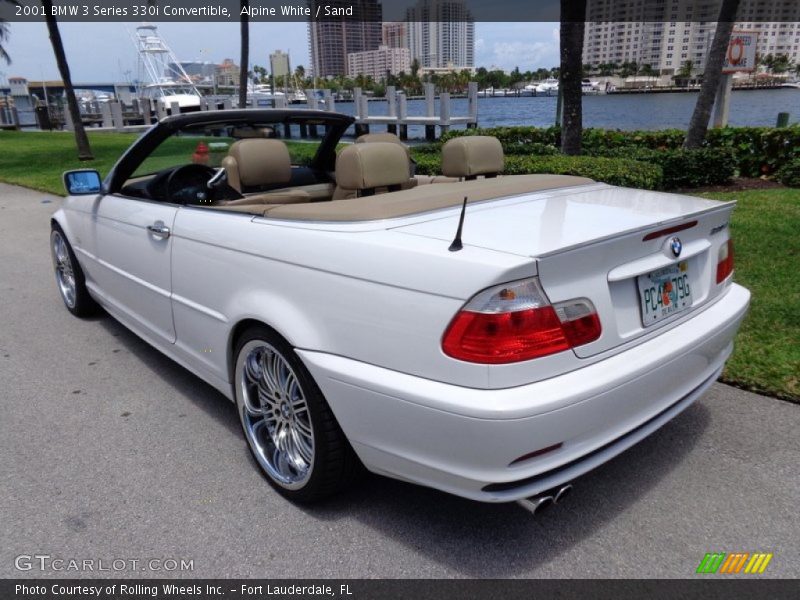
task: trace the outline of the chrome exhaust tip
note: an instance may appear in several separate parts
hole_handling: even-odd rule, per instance
[[[573,487],[571,484],[566,484],[561,487],[539,495],[528,498],[517,500],[518,505],[535,515],[539,514],[548,508],[563,501],[566,496],[572,491]]]
[[[535,515],[540,513],[548,507],[553,505],[554,501],[553,496],[547,495],[541,495],[539,496],[517,500],[517,504]]]
[[[572,484],[566,484],[560,488],[554,497],[554,503],[557,504],[563,501],[564,498],[570,494],[573,488]]]

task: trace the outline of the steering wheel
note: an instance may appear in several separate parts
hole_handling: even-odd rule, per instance
[[[217,169],[201,164],[192,163],[178,167],[171,172],[167,178],[165,186],[166,201],[179,204],[198,205],[212,204],[215,199],[215,189],[212,182],[219,174]]]

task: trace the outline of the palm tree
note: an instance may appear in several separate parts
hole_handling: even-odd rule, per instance
[[[561,0],[560,56],[559,91],[563,98],[561,144],[561,149],[564,154],[577,155],[581,153],[582,132],[582,52],[584,37],[584,23],[586,11],[586,0]]]
[[[11,64],[11,59],[5,48],[3,46],[3,42],[9,38],[9,25],[4,19],[0,18],[0,60],[4,61],[7,64]],[[4,2],[16,5],[19,3],[15,0],[1,0]]]
[[[722,75],[722,68],[739,6],[741,0],[722,0],[716,31],[708,54],[701,88],[689,126],[683,147],[687,149],[695,149],[701,146],[705,138],[712,109]]]
[[[66,58],[62,40],[58,27],[57,19],[53,14],[53,0],[40,0],[45,11],[45,19],[56,61],[64,87],[65,95],[69,112],[73,125],[79,160],[85,161],[94,159],[87,135],[84,129],[79,107],[76,99],[69,68]]]
[[[677,74],[678,77],[689,79],[691,76],[694,69],[694,64],[692,60],[687,60],[683,62],[683,63]]]
[[[238,104],[240,109],[246,107],[248,83],[249,57],[249,17],[247,9],[249,6],[249,0],[240,0],[240,34],[241,40],[240,63],[239,86],[239,99]]]

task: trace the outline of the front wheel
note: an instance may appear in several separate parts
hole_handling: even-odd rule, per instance
[[[260,326],[247,330],[237,343],[234,379],[237,410],[250,451],[274,488],[287,498],[299,502],[312,502],[329,496],[350,484],[359,468],[359,463],[322,394],[303,364],[288,344],[270,329]]]
[[[98,309],[98,305],[91,297],[85,284],[85,277],[70,245],[60,227],[54,223],[51,232],[50,241],[51,253],[57,286],[66,308],[74,315],[80,317],[90,316],[96,313]]]

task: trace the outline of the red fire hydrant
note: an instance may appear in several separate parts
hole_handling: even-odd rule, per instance
[[[192,156],[192,162],[198,164],[202,164],[207,165],[209,161],[210,157],[209,152],[209,147],[202,141],[200,141],[197,146]]]

